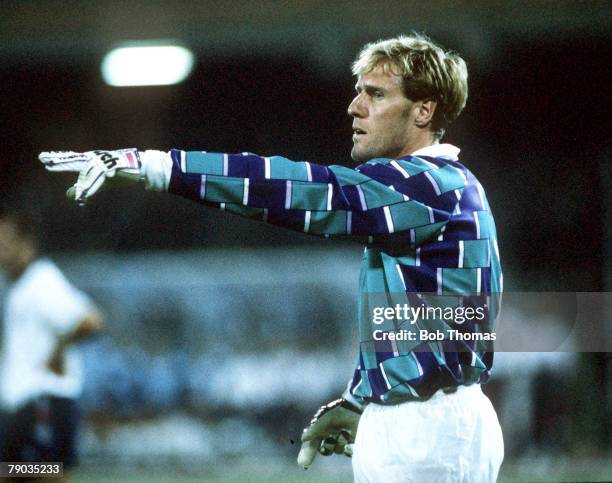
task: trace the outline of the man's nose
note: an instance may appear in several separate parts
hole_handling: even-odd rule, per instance
[[[358,94],[351,102],[348,107],[347,111],[349,116],[362,118],[366,116],[366,111],[362,101],[361,94]]]

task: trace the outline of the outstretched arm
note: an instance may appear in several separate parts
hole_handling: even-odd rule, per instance
[[[84,202],[93,195],[106,180],[116,175],[146,182],[148,189],[173,193],[203,204],[216,207],[246,217],[258,219],[299,231],[321,235],[359,236],[392,234],[417,228],[427,232],[438,230],[447,221],[457,200],[454,192],[435,193],[432,186],[431,201],[422,202],[409,196],[410,175],[419,174],[432,168],[417,158],[415,162],[395,161],[384,163],[369,163],[356,169],[337,166],[324,166],[307,162],[295,162],[279,156],[263,157],[249,153],[229,154],[173,150],[168,153],[157,151],[140,152],[134,149],[118,151],[93,151],[79,156],[75,153],[42,153],[40,158],[49,170],[58,171],[65,170],[80,171],[79,178],[72,193],[78,201]],[[463,180],[457,175],[457,188],[463,187]]]

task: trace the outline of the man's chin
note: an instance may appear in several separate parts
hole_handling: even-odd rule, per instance
[[[354,161],[358,163],[362,163],[366,162],[370,159],[367,154],[362,150],[357,149],[354,145],[351,151],[351,157]]]

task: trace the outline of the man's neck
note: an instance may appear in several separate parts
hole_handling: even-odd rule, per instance
[[[432,135],[420,140],[419,140],[406,146],[402,151],[397,157],[398,158],[410,155],[415,152],[426,147],[439,144],[439,140]]]

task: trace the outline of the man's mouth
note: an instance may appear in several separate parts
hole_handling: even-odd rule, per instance
[[[359,128],[355,128],[354,126],[353,131],[353,137],[364,135],[367,133],[363,130]]]

